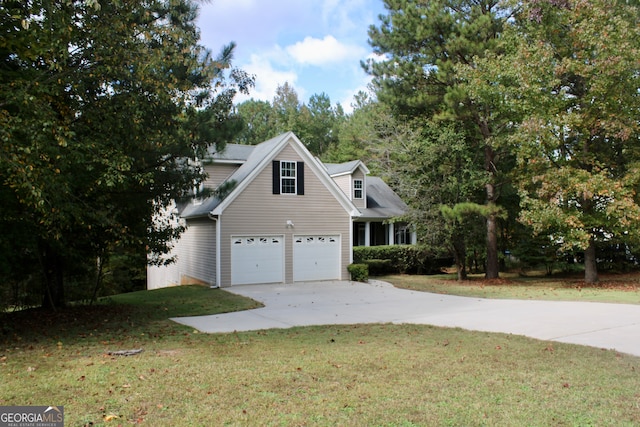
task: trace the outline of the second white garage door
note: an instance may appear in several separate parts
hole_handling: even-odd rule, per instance
[[[231,279],[232,285],[266,283],[278,283],[284,281],[283,257],[284,249],[284,240],[282,236],[237,236],[231,238]]]
[[[341,249],[340,240],[340,236],[334,235],[309,235],[305,236],[294,236],[293,241],[293,273],[294,281],[340,280],[340,255]]]

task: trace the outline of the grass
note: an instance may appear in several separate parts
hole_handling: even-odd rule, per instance
[[[481,275],[471,275],[467,281],[457,281],[455,274],[444,274],[429,276],[403,275],[390,275],[377,278],[392,283],[395,287],[429,292],[474,297],[504,299],[519,299],[581,301],[640,304],[640,274],[601,274],[599,283],[592,285],[586,285],[582,276],[578,274],[554,276],[532,273],[526,276],[522,276],[517,273],[501,273],[501,278],[496,280],[484,280]]]
[[[33,310],[0,316],[0,405],[64,405],[66,426],[124,425],[175,426],[246,425],[297,426],[305,425],[430,426],[434,425],[497,426],[512,425],[545,426],[640,425],[640,358],[594,348],[540,341],[512,335],[482,333],[420,325],[364,325],[311,327],[212,335],[202,334],[167,320],[170,316],[206,314],[256,307],[257,303],[219,290],[196,287],[183,287],[115,296],[96,307],[77,307],[56,313]],[[109,350],[144,348],[143,354],[127,357],[109,356]]]

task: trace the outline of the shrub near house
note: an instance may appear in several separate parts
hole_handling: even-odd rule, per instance
[[[370,275],[380,275],[397,273],[418,274],[428,274],[439,273],[444,268],[453,265],[453,260],[449,257],[437,254],[423,246],[415,245],[386,245],[384,246],[370,246],[366,247],[362,246],[354,247],[354,263],[359,263],[368,265]]]

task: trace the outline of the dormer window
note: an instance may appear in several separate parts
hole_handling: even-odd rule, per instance
[[[304,162],[288,161],[281,161],[275,160],[273,163],[273,194],[281,194],[304,195]]]
[[[354,199],[362,199],[363,197],[363,180],[359,179],[355,179],[353,182],[354,193],[353,195]]]

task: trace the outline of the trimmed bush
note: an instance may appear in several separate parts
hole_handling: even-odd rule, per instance
[[[367,264],[352,264],[347,267],[348,272],[351,274],[351,280],[359,282],[368,282],[368,276],[369,272]]]
[[[369,274],[375,276],[390,274],[396,272],[392,262],[390,259],[373,259],[369,260],[363,260],[362,263],[367,265]]]
[[[354,263],[360,263],[370,265],[369,273],[373,275],[391,274],[395,273],[408,274],[429,274],[438,273],[445,267],[450,267],[453,263],[453,259],[449,257],[439,256],[432,251],[423,246],[413,245],[386,245],[384,246],[357,246],[353,248],[353,253]]]

